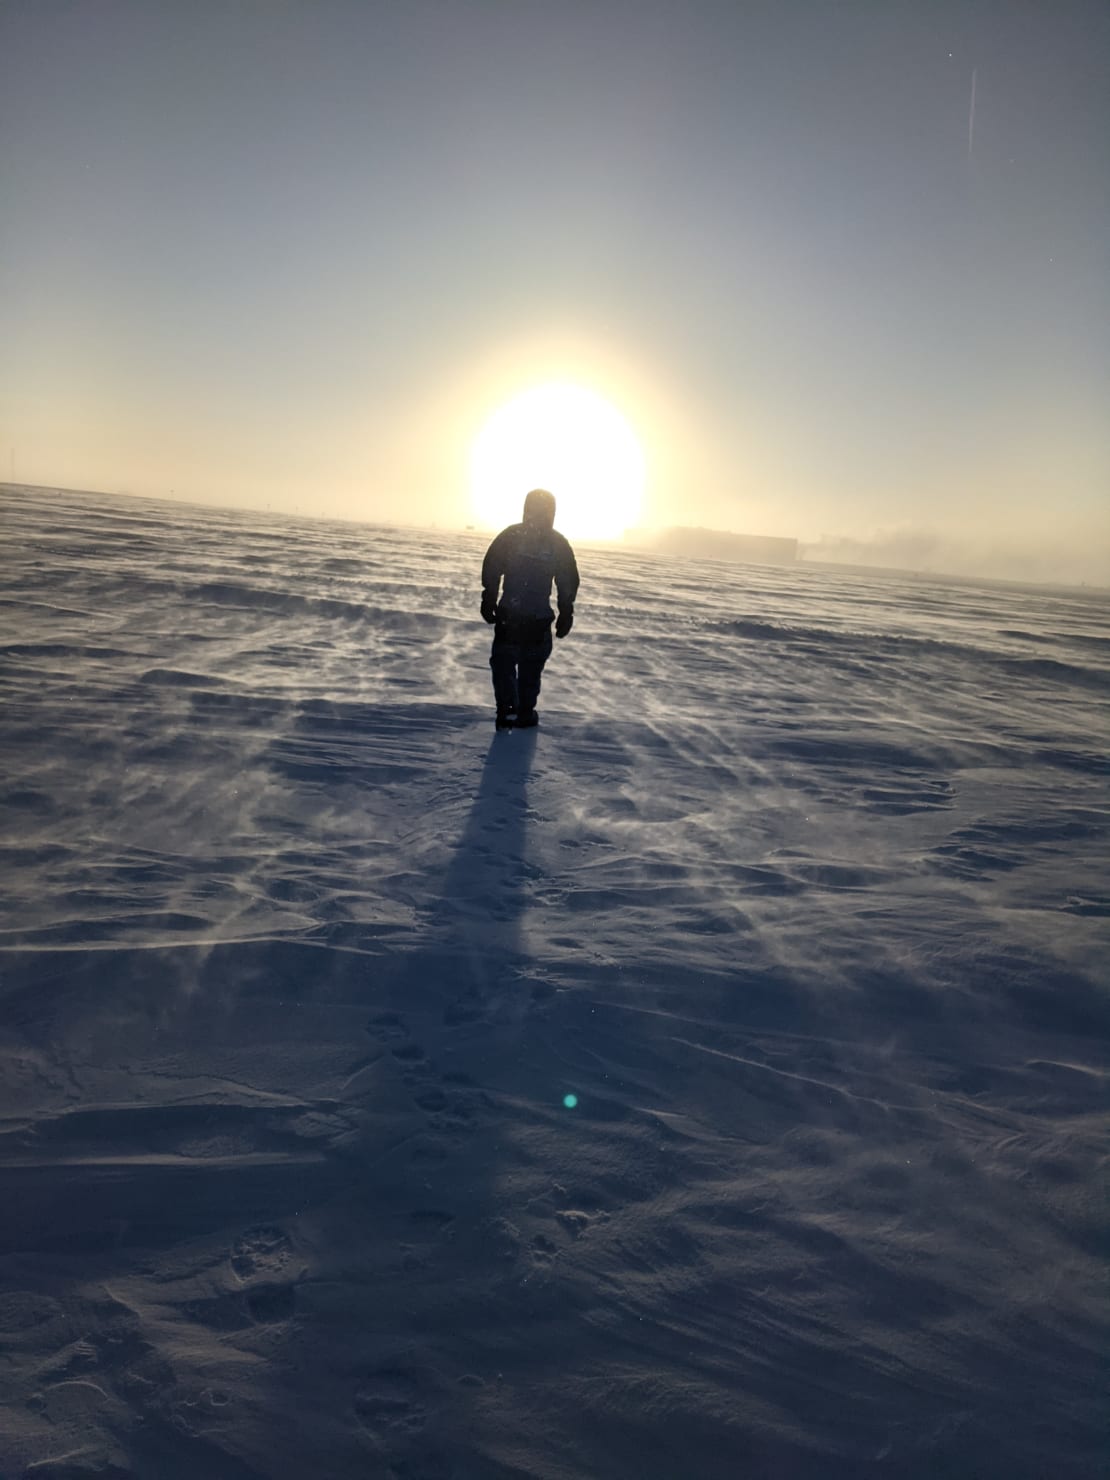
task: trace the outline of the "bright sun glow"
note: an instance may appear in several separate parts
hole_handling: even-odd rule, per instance
[[[520,520],[524,495],[535,486],[549,489],[557,499],[556,527],[571,538],[614,539],[636,524],[640,514],[645,480],[644,454],[630,425],[616,408],[593,391],[568,383],[548,383],[525,391],[496,411],[484,425],[474,444],[471,457],[471,496],[475,515],[485,526],[500,527]]]

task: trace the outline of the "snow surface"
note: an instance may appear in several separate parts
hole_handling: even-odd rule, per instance
[[[0,956],[0,1474],[226,1480],[393,1477],[409,1480],[588,1480],[592,1477],[1095,1476],[1105,1460],[1107,1041],[1109,611],[1105,594],[977,585],[840,568],[727,566],[584,549],[577,625],[547,666],[538,732],[495,735],[477,576],[485,540],[11,488],[3,493],[3,952]]]

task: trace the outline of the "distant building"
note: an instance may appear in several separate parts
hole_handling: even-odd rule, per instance
[[[782,564],[795,562],[798,557],[798,543],[797,539],[748,535],[694,527],[673,527],[660,533],[653,542],[653,548],[660,552],[695,558],[704,558],[741,562]]]

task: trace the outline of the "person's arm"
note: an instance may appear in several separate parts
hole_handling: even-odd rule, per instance
[[[580,582],[575,556],[569,542],[563,538],[559,550],[555,571],[555,581],[557,593],[558,615],[555,627],[555,635],[559,638],[565,637],[573,625],[574,605]]]
[[[481,614],[486,623],[495,623],[499,591],[505,567],[505,533],[503,532],[491,542],[483,561],[481,577],[482,583]]]

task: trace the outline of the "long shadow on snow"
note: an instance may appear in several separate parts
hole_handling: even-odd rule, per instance
[[[546,999],[545,985],[533,981],[522,926],[536,872],[526,859],[527,787],[537,740],[535,733],[496,737],[491,744],[464,828],[441,878],[429,892],[420,947],[377,960],[367,1028],[372,1054],[351,1092],[365,1076],[364,1127],[351,1156],[349,1185],[306,1219],[306,1232],[324,1258],[299,1298],[303,1315],[296,1343],[297,1382],[287,1401],[334,1409],[338,1394],[354,1417],[358,1443],[332,1451],[329,1474],[361,1476],[367,1455],[379,1459],[389,1477],[445,1477],[474,1473],[495,1480],[513,1475],[484,1448],[473,1416],[484,1388],[497,1385],[523,1314],[535,1313],[528,1251],[512,1247],[499,1184],[506,1172],[513,1097],[505,1089],[526,1052],[530,1015]],[[383,1118],[406,1128],[383,1141],[378,1127]]]

